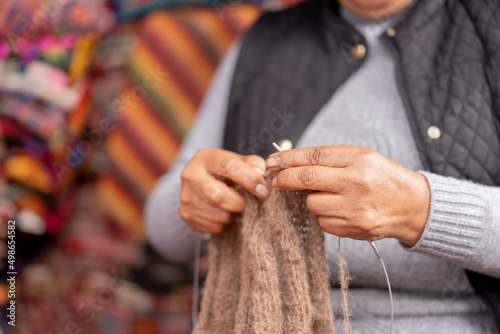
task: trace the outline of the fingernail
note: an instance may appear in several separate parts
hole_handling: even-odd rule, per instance
[[[267,187],[261,184],[258,184],[255,189],[257,193],[263,197],[266,197],[268,195],[269,191]]]
[[[280,166],[278,159],[274,158],[268,158],[266,161],[267,167],[270,168],[275,168]]]
[[[277,180],[276,177],[274,177],[271,182],[273,188],[276,188],[277,184]]]
[[[264,174],[265,172],[265,170],[263,170],[260,168],[256,166],[254,166],[254,168],[259,174],[260,175]]]

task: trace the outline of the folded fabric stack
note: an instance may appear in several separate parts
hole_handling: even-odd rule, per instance
[[[88,147],[80,142],[81,134],[90,111],[88,93],[90,82],[87,70],[97,40],[113,28],[115,20],[113,14],[101,0],[87,1],[42,1],[27,0],[23,1],[5,1],[0,4],[0,75],[0,153],[2,186],[0,190],[0,215],[4,218],[15,219],[20,231],[37,235],[58,235],[68,214],[68,188],[88,154]]]

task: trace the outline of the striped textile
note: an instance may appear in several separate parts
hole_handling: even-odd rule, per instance
[[[180,144],[196,115],[197,109],[209,84],[217,64],[235,38],[254,22],[261,11],[249,3],[215,8],[184,8],[155,12],[144,19],[139,26],[138,41],[132,53],[128,66],[128,71],[131,81],[121,93],[119,104],[123,118],[116,129],[109,134],[105,144],[110,162],[111,170],[100,178],[99,185],[101,200],[109,218],[122,225],[131,237],[139,241],[145,240],[142,219],[142,208],[146,197],[153,187],[158,177],[168,170],[179,148]]]

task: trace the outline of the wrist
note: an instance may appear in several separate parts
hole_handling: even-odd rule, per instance
[[[426,178],[421,173],[411,171],[415,174],[413,180],[411,183],[411,188],[409,197],[408,210],[408,217],[406,220],[405,226],[400,230],[401,232],[397,239],[401,242],[411,247],[415,245],[420,239],[423,233],[429,216],[430,206],[430,189]]]

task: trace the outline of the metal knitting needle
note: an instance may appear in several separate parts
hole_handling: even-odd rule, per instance
[[[391,334],[392,332],[394,313],[393,299],[391,286],[388,274],[385,265],[376,245],[371,241],[368,241],[374,251],[376,255],[379,259],[382,265],[386,280],[388,288],[390,298],[391,308],[391,316],[390,329],[389,333]],[[284,150],[279,146],[279,145],[274,142],[272,144],[277,151],[280,152]]]
[[[390,329],[389,333],[391,334],[392,332],[394,313],[394,309],[392,291],[390,282],[388,274],[383,260],[377,248],[373,242],[372,241],[368,241],[369,243],[372,247],[375,253],[379,259],[382,265],[385,276],[387,283],[390,298],[391,308],[391,316]]]

